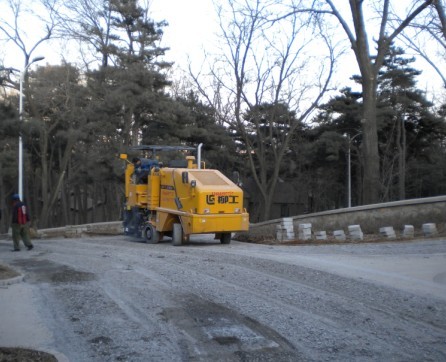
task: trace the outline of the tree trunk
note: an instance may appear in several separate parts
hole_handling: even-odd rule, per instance
[[[272,197],[274,193],[274,190],[269,190],[269,191],[264,198],[263,202],[264,206],[263,209],[263,213],[262,220],[260,221],[265,221],[270,219],[271,213],[272,201]]]
[[[70,201],[69,193],[69,189],[64,188],[61,193],[61,205],[63,218],[62,221],[62,225],[69,225],[70,205],[69,199]]]
[[[49,205],[48,190],[48,164],[47,160],[48,142],[47,143],[48,136],[47,132],[43,124],[40,134],[40,146],[41,176],[41,194],[42,206],[39,223],[39,227],[48,227],[48,210]]]
[[[82,209],[81,200],[81,190],[80,186],[77,186],[76,189],[74,196],[75,200],[75,214],[74,225],[77,225],[82,223],[81,218]]]
[[[82,194],[81,195],[82,199],[81,218],[81,224],[85,224],[88,223],[88,215],[89,211],[88,204],[88,186],[85,182],[84,184],[84,189]]]
[[[399,200],[405,200],[405,190],[406,168],[406,134],[405,129],[404,114],[402,119],[398,126],[399,126],[401,138],[399,145],[398,144],[399,150],[399,175],[398,182],[399,196]]]
[[[376,118],[376,80],[363,77],[364,105],[364,117],[362,121],[363,137],[363,154],[364,166],[363,189],[363,204],[371,204],[379,202],[379,198],[380,182],[379,183],[380,170],[378,146],[378,136]]]
[[[2,201],[0,204],[0,211],[2,218],[1,216],[0,223],[0,233],[3,233],[7,231],[7,223],[5,220],[9,219],[9,214],[6,213],[6,208],[3,208],[4,203]],[[2,173],[0,173],[0,200],[6,200],[4,184],[4,179]],[[4,169],[3,168],[3,167],[0,161],[0,170]]]

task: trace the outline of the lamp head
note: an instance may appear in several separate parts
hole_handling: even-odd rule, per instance
[[[34,58],[33,58],[31,62],[32,63],[43,60],[44,59],[46,58],[43,56],[38,56]]]

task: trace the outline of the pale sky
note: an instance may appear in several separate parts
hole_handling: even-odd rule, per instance
[[[186,67],[188,63],[187,60],[190,56],[193,65],[198,68],[201,64],[203,59],[203,49],[210,51],[215,47],[217,40],[215,34],[218,30],[218,21],[212,0],[150,0],[151,5],[150,9],[152,18],[157,21],[162,20],[167,20],[169,26],[164,29],[163,46],[169,46],[170,50],[166,53],[169,61],[173,61],[181,67]],[[433,89],[441,89],[442,85],[441,81],[438,76],[430,66],[417,55],[417,62],[414,67],[422,70],[423,74],[418,80],[418,86],[422,89],[432,94]],[[349,73],[339,77],[341,82],[346,86],[349,82],[349,78],[354,74],[360,74],[352,53],[349,56],[349,64],[353,63],[353,68],[347,66]],[[340,67],[340,69],[346,69],[346,67]]]
[[[186,64],[187,60],[187,56],[191,56],[193,60],[199,61],[203,52],[203,48],[212,46],[215,41],[214,35],[218,28],[217,18],[213,6],[212,0],[151,0],[151,12],[153,20],[166,20],[170,25],[164,29],[163,46],[168,46],[172,49],[167,53],[169,59],[178,63]]]
[[[156,21],[166,20],[169,24],[164,30],[162,46],[171,47],[167,53],[166,60],[175,62],[178,67],[186,68],[189,55],[194,68],[202,64],[204,49],[211,52],[218,45],[215,34],[218,30],[218,22],[212,0],[145,0],[150,2],[150,16]],[[57,42],[43,44],[33,53],[33,57],[40,55],[45,56],[45,60],[40,62],[39,65],[50,64],[59,64],[63,56],[68,62],[76,62],[80,59],[78,49],[63,49]],[[24,61],[23,56],[11,42],[7,47],[0,48],[0,63],[7,67],[22,68]],[[420,60],[414,67],[423,70],[423,75],[419,80],[419,87],[431,92],[432,81],[439,77]],[[32,38],[38,35],[38,28],[30,19],[26,19],[21,23],[30,39],[29,44],[33,44]],[[350,67],[340,67],[348,70],[350,74],[340,77],[346,86],[349,78],[355,70]],[[0,0],[0,13],[4,10],[5,2]],[[34,5],[33,0],[25,0]]]
[[[169,24],[164,30],[162,46],[170,47],[167,56],[168,60],[180,64],[186,64],[189,55],[194,59],[200,58],[204,47],[211,46],[213,36],[217,29],[217,22],[212,0],[150,0],[150,17],[156,21],[166,20]],[[69,61],[75,61],[76,55],[74,50],[61,48],[52,41],[52,44],[46,43],[41,44],[33,54],[34,57],[40,55],[45,56],[45,60],[39,63],[43,66],[45,62],[51,64],[59,64],[63,55]],[[24,62],[23,56],[13,43],[8,43],[7,47],[0,48],[0,62],[6,66],[21,69]],[[27,43],[31,45],[40,35],[37,27],[41,25],[29,18],[21,22],[21,26],[29,38]],[[6,3],[0,0],[0,12],[7,13]]]

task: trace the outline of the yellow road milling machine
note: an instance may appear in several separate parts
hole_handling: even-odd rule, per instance
[[[173,245],[181,245],[189,241],[189,236],[195,234],[213,234],[223,244],[230,244],[232,232],[247,231],[249,226],[249,215],[243,207],[243,190],[219,171],[205,168],[205,164],[201,160],[201,143],[198,148],[179,146],[162,146],[154,145],[133,147],[130,152],[142,154],[146,157],[135,157],[129,160],[127,154],[121,154],[120,158],[127,161],[125,173],[125,204],[123,220],[125,234],[144,238],[147,243],[158,243],[164,236],[171,237]],[[171,158],[174,153],[183,155],[183,159],[171,159],[167,161],[161,158],[162,154],[166,154]],[[194,156],[185,154],[193,152],[197,154],[197,161]]]

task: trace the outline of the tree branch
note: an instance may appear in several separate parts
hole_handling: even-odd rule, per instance
[[[391,35],[387,37],[387,40],[389,44],[411,23],[411,21],[425,9],[429,6],[431,5],[438,0],[427,0],[410,14],[406,17],[406,18],[394,31]]]

